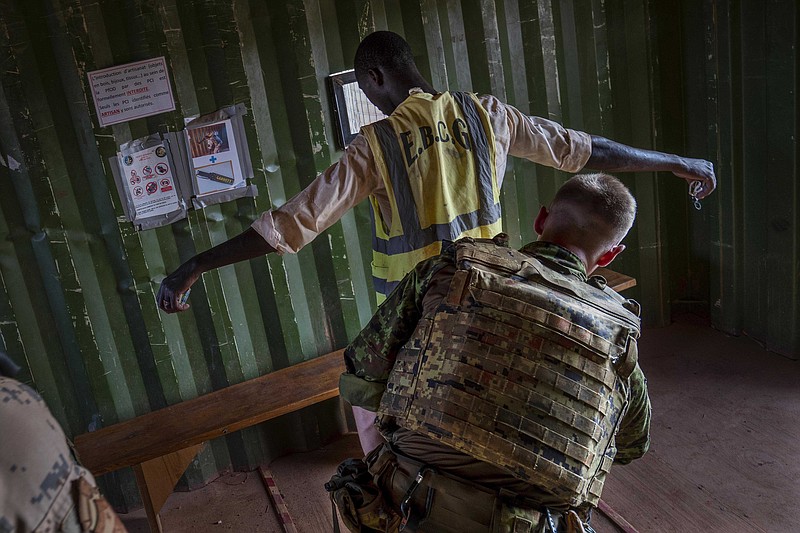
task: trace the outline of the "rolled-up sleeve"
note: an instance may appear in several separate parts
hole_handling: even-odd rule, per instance
[[[512,156],[524,158],[539,164],[570,172],[577,172],[583,168],[591,155],[591,136],[583,132],[566,128],[556,122],[544,118],[526,115],[514,107],[504,103],[492,96],[481,96],[481,103],[489,113],[495,134],[496,142]]]
[[[421,298],[418,268],[408,273],[390,295],[380,306],[370,321],[345,350],[344,355],[346,370],[339,379],[340,396],[353,405],[373,411],[377,411],[398,351],[413,333],[421,313]]]
[[[279,254],[288,253],[295,253],[336,222],[349,210],[371,194],[378,186],[379,178],[371,151],[366,139],[359,134],[347,148],[339,161],[324,171],[307,187],[278,208],[265,212],[252,224],[252,228],[264,238]]]

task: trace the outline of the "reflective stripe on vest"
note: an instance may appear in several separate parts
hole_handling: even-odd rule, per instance
[[[442,241],[453,241],[465,236],[489,238],[501,231],[501,212],[496,175],[494,137],[487,113],[472,95],[465,93],[443,93],[436,96],[415,94],[403,103],[393,115],[362,130],[369,142],[385,184],[392,212],[392,227],[387,227],[382,217],[376,200],[371,197],[372,216],[374,225],[373,252],[373,280],[380,302],[418,262],[439,253]]]
[[[456,244],[458,271],[454,274],[447,297],[435,312],[421,319],[413,335],[398,354],[378,411],[384,425],[391,425],[389,418],[400,426],[422,434],[485,462],[507,469],[514,476],[548,490],[563,503],[574,507],[586,502],[596,505],[615,452],[614,437],[629,398],[628,380],[637,360],[636,339],[639,334],[639,318],[623,307],[618,296],[610,289],[601,290],[575,278],[550,270],[533,257],[490,242],[465,240]]]

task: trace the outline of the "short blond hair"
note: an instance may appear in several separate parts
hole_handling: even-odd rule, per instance
[[[635,219],[637,207],[636,201],[626,186],[619,179],[604,173],[577,175],[568,180],[557,192],[550,206],[550,212],[557,216],[566,217],[562,224],[575,224],[577,232],[586,234],[581,239],[586,245],[605,246],[618,244],[631,228]],[[593,236],[595,242],[587,242]],[[605,226],[603,231],[597,225]]]

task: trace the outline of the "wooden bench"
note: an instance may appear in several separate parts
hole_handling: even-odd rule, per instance
[[[182,474],[206,441],[225,435],[338,396],[338,379],[343,370],[343,350],[339,350],[253,379],[92,432],[75,437],[75,446],[80,462],[96,476],[128,466],[133,467],[139,489],[152,531],[162,531],[159,512]],[[609,286],[619,291],[636,285],[635,279],[606,269],[598,269],[598,273],[607,278]]]
[[[75,446],[80,462],[96,476],[128,466],[133,466],[137,482],[152,531],[162,531],[158,513],[180,477],[206,441],[243,429],[337,396],[339,375],[344,371],[342,349],[314,359],[128,420],[75,438]]]

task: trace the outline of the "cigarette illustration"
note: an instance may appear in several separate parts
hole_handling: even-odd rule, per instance
[[[221,183],[225,184],[230,185],[234,183],[234,178],[226,176],[213,172],[206,172],[198,170],[196,171],[197,177]]]

